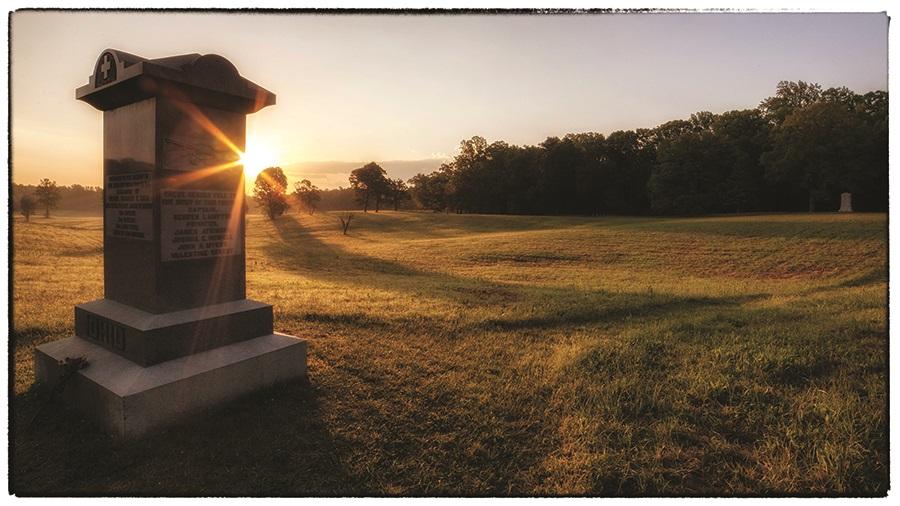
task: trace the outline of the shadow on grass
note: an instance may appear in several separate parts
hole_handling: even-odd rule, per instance
[[[457,237],[461,234],[513,233],[523,231],[536,231],[588,226],[592,226],[599,223],[597,218],[570,216],[561,217],[553,216],[489,215],[432,213],[404,211],[400,212],[382,212],[377,214],[373,212],[366,213],[354,212],[354,224],[351,228],[352,235],[354,225],[359,230],[376,233],[408,235],[417,238],[436,238]],[[330,212],[336,224],[339,216],[347,213]],[[604,218],[604,224],[611,219]],[[421,219],[424,214],[429,219]]]
[[[286,216],[274,222],[273,227],[280,240],[263,246],[266,256],[282,269],[301,272],[306,277],[337,284],[355,285],[361,288],[380,288],[407,292],[425,297],[438,297],[460,303],[465,303],[477,299],[485,303],[507,302],[518,298],[516,291],[504,285],[483,280],[457,277],[452,275],[415,269],[402,264],[352,252],[323,242],[302,225],[294,216]],[[437,291],[435,285],[441,287]]]
[[[671,218],[646,222],[626,223],[623,228],[645,231],[679,233],[733,237],[766,239],[771,238],[782,238],[803,240],[820,239],[851,241],[870,239],[886,238],[887,220],[873,221],[863,221],[850,219],[826,221],[818,221],[812,218],[817,215],[800,215],[793,219],[784,219],[783,215],[770,218],[764,215],[727,216],[700,218]]]
[[[495,307],[506,316],[491,317],[459,330],[502,330],[549,329],[555,327],[609,322],[624,319],[647,317],[659,317],[676,312],[715,306],[732,306],[758,299],[764,295],[750,295],[735,297],[684,297],[650,292],[638,293],[621,293],[598,290],[587,291],[568,287],[533,287],[500,283],[483,279],[462,277],[444,273],[416,269],[400,263],[351,252],[320,240],[291,215],[274,222],[273,227],[279,239],[264,246],[264,253],[282,269],[301,272],[303,276],[335,284],[356,286],[361,289],[381,288],[403,292],[423,298],[438,298],[468,307]],[[306,319],[339,323],[373,323],[369,315],[346,316],[313,314]],[[384,325],[383,319],[373,322]]]
[[[249,495],[253,496],[292,495],[359,495],[369,492],[344,466],[350,450],[347,442],[332,433],[323,415],[322,392],[307,381],[295,381],[266,389],[230,402],[222,407],[196,415],[152,435],[129,441],[114,439],[76,413],[57,404],[49,406],[31,428],[25,426],[44,400],[43,394],[31,390],[15,398],[15,437],[10,489],[19,496],[120,495],[178,496],[183,495]]]
[[[859,287],[888,281],[888,276],[885,267],[880,267],[864,273],[836,285],[834,286],[841,288]]]
[[[855,276],[840,282],[814,288],[804,291],[799,295],[813,295],[830,292],[841,289],[865,287],[871,285],[888,282],[888,277],[886,267],[879,267],[861,273]]]

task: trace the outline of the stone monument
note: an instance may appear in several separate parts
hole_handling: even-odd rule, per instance
[[[75,306],[75,336],[38,346],[35,356],[36,379],[50,386],[62,377],[65,358],[85,357],[90,365],[71,376],[63,392],[63,398],[119,436],[136,436],[170,421],[275,382],[306,376],[306,341],[273,331],[273,307],[245,297],[245,214],[243,169],[239,160],[245,144],[246,115],[275,103],[275,95],[239,75],[237,69],[222,56],[193,54],[150,60],[112,49],[101,53],[87,84],[76,89],[76,97],[103,112],[104,186],[104,298]]]
[[[853,212],[852,205],[852,194],[846,192],[841,194],[841,203],[840,207],[839,212]]]

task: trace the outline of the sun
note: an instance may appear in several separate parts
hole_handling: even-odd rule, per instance
[[[240,158],[240,162],[243,166],[246,181],[250,184],[254,182],[259,173],[266,168],[277,165],[277,156],[274,150],[262,142],[248,140],[246,149],[242,154]]]

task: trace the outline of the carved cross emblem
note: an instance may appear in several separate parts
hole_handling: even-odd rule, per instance
[[[101,55],[95,67],[95,74],[94,78],[95,82],[95,88],[113,82],[117,79],[117,75],[116,60],[113,54],[106,52]]]
[[[108,53],[104,55],[104,59],[100,69],[103,75],[103,79],[105,82],[108,78],[108,74],[112,66],[112,61],[111,57]]]

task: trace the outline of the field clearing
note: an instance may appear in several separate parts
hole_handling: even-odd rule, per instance
[[[73,305],[102,297],[102,226],[99,217],[67,217],[14,222],[13,294],[14,414],[12,486],[19,495],[124,494],[175,495],[735,495],[804,494],[885,495],[888,485],[887,420],[887,222],[882,214],[767,215],[696,218],[624,218],[532,217],[380,212],[354,215],[349,236],[340,235],[337,213],[287,215],[272,223],[255,214],[247,218],[248,297],[275,305],[275,329],[309,339],[309,382],[277,386],[133,442],[118,442],[70,411],[52,405],[30,429],[25,424],[41,406],[41,397],[33,388],[33,346],[73,333]]]

